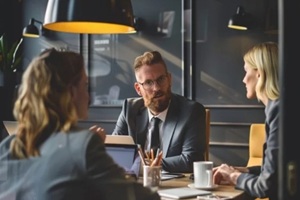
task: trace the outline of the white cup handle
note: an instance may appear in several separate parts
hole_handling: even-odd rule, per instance
[[[206,172],[208,177],[207,181],[208,179],[207,184],[207,186],[210,187],[214,184],[211,183],[213,183],[212,176],[212,170],[206,170]]]

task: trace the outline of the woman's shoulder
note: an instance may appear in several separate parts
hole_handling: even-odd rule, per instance
[[[0,158],[1,156],[1,155],[5,155],[9,152],[10,146],[11,141],[15,138],[15,135],[10,135],[6,137],[1,141],[0,146]]]
[[[67,133],[61,133],[62,135],[67,137],[71,139],[80,139],[89,138],[91,137],[93,133],[90,130],[78,127],[77,127],[73,129]]]
[[[101,140],[99,136],[93,133],[87,129],[76,128],[66,133],[64,132],[53,133],[46,141],[42,146],[40,150],[42,152],[47,154],[50,153],[56,149],[68,149],[69,152],[74,153],[84,151],[88,146],[92,139],[93,140],[97,140],[98,143],[101,144]]]
[[[104,142],[99,135],[96,134],[87,129],[83,129],[77,128],[79,129],[74,130],[67,134],[66,134],[69,144],[75,148],[77,147],[75,146],[82,146],[86,147],[91,143],[102,145],[104,146]]]
[[[270,118],[273,119],[274,117],[277,118],[279,117],[280,103],[279,99],[275,100],[269,100],[269,101],[265,109],[266,118],[268,118],[265,120],[270,120]]]
[[[273,108],[279,108],[280,104],[280,100],[278,99],[274,100],[269,100],[267,107],[275,109]]]
[[[76,128],[73,129],[67,132],[61,132],[53,133],[47,140],[47,142],[54,142],[59,140],[64,141],[68,141],[72,140],[74,143],[74,141],[81,142],[90,138],[91,138],[92,134],[88,129]]]

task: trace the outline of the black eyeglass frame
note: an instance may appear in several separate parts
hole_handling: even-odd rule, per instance
[[[153,89],[155,83],[160,86],[162,86],[165,82],[167,79],[169,75],[169,73],[165,73],[167,74],[162,75],[155,80],[147,80],[142,83],[138,82],[137,83],[141,85],[142,85],[143,88],[148,91]]]

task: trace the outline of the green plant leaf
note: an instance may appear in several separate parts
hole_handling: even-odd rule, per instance
[[[0,70],[4,72],[5,71],[11,71],[9,72],[15,71],[20,64],[21,62],[21,55],[17,55],[18,50],[23,40],[22,38],[18,41],[16,41],[9,47],[7,39],[5,34],[3,34],[0,38]]]

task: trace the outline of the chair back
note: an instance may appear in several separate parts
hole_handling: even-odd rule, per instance
[[[250,128],[249,137],[249,157],[248,161],[247,166],[253,166],[262,165],[263,153],[263,145],[265,142],[265,124],[261,123],[253,123],[255,124],[251,124]]]
[[[210,111],[209,109],[205,109],[206,113],[206,131],[205,129],[206,137],[206,149],[204,157],[205,161],[208,161],[209,159],[209,149],[210,133]]]
[[[265,142],[266,133],[265,132],[265,124],[261,123],[253,123],[255,124],[251,124],[250,128],[249,137],[249,159],[247,164],[248,168],[249,166],[253,166],[262,165],[263,155],[263,145]],[[269,200],[269,198],[257,198],[254,200]]]

